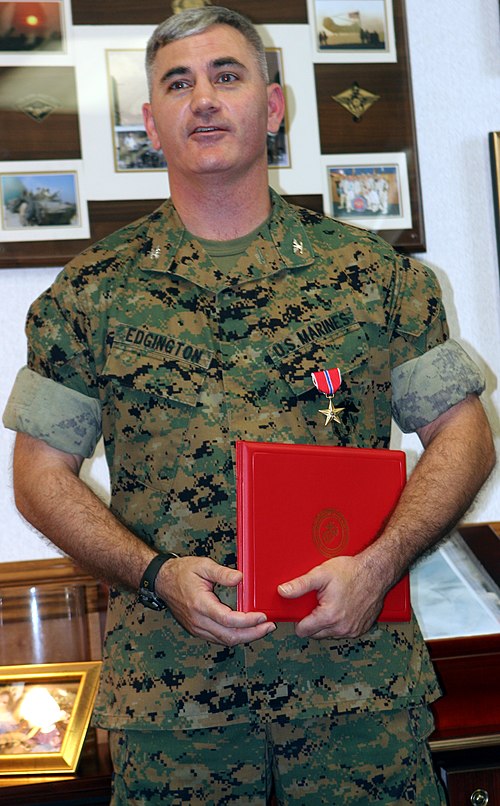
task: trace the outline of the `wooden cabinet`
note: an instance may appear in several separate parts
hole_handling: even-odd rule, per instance
[[[437,728],[431,737],[431,747],[436,765],[447,787],[450,806],[500,806],[500,634],[427,641],[445,695],[433,705]],[[44,635],[48,638],[38,663],[67,661],[66,650],[71,649],[73,660],[99,660],[106,601],[106,589],[66,559],[0,564],[0,605],[3,609],[2,624],[3,664],[33,663],[31,639],[24,618],[25,603],[22,590],[38,590],[38,600],[45,609]],[[18,801],[24,806],[70,804],[109,804],[111,787],[111,766],[105,733],[92,730],[88,733],[77,774],[59,776],[0,777],[0,806],[10,806]],[[495,566],[498,559],[500,524],[474,526],[470,536],[491,557]],[[79,639],[75,641],[75,618],[65,620],[57,588],[65,588],[76,608]],[[5,660],[8,645],[9,660]]]
[[[444,696],[433,705],[436,723],[436,729],[430,740],[436,766],[447,788],[450,806],[500,806],[500,635],[495,635],[428,641],[429,649],[444,691]]]
[[[434,755],[436,767],[441,774],[447,789],[450,806],[498,806],[500,802],[500,743],[496,746],[444,752],[436,752]]]
[[[440,770],[447,788],[450,806],[500,806],[500,634],[496,634],[428,641],[429,650],[445,695],[433,705],[437,729],[430,739],[436,766]],[[500,584],[500,523],[467,525],[460,527],[459,532],[496,584]]]

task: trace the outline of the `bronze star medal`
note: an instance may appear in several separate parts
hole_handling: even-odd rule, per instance
[[[336,408],[333,403],[333,400],[330,396],[328,409],[324,410],[319,410],[319,413],[324,414],[326,418],[325,422],[325,426],[327,426],[333,421],[340,424],[341,422],[339,415],[345,408]]]
[[[326,417],[325,426],[328,426],[332,421],[340,424],[341,422],[339,415],[345,408],[335,407],[333,403],[333,398],[335,393],[339,388],[342,382],[340,368],[324,370],[311,373],[314,386],[328,398],[328,409],[318,411]]]

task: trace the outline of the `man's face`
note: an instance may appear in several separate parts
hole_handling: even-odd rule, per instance
[[[257,58],[251,46],[240,32],[227,25],[216,25],[201,34],[193,35],[166,45],[157,52],[153,73],[151,103],[144,104],[143,111],[146,128],[154,148],[162,148],[172,177],[180,174],[185,176],[206,174],[246,172],[254,166],[267,166],[266,145],[266,131],[277,131],[283,114],[283,96],[279,85],[267,86],[259,71]]]

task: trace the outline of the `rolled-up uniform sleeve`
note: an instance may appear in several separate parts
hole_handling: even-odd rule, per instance
[[[484,378],[478,367],[463,348],[454,340],[450,339],[434,347],[425,353],[392,369],[392,412],[395,420],[403,432],[408,433],[428,424],[471,393],[481,394],[485,386]]]
[[[26,333],[28,341],[28,363],[18,374],[3,416],[4,425],[8,428],[29,434],[58,449],[85,457],[91,456],[101,435],[101,405],[95,360],[95,340],[96,324],[91,318],[95,302],[84,295],[85,286],[77,272],[62,271],[51,287],[41,294],[30,307],[26,323]]]
[[[29,434],[60,450],[88,458],[92,455],[101,434],[101,411],[99,401],[49,378],[44,377],[27,367],[23,367],[18,374],[3,415],[3,423],[7,428]]]

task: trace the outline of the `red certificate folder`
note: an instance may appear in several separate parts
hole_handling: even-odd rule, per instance
[[[262,611],[273,621],[299,621],[313,610],[317,603],[316,592],[295,599],[284,599],[277,591],[278,584],[299,576],[333,556],[356,554],[376,538],[396,505],[406,479],[405,453],[394,450],[238,441],[236,445],[237,501],[237,566],[243,573],[243,580],[238,589],[238,609],[245,612]],[[408,621],[410,617],[409,579],[408,574],[387,593],[378,621]]]

